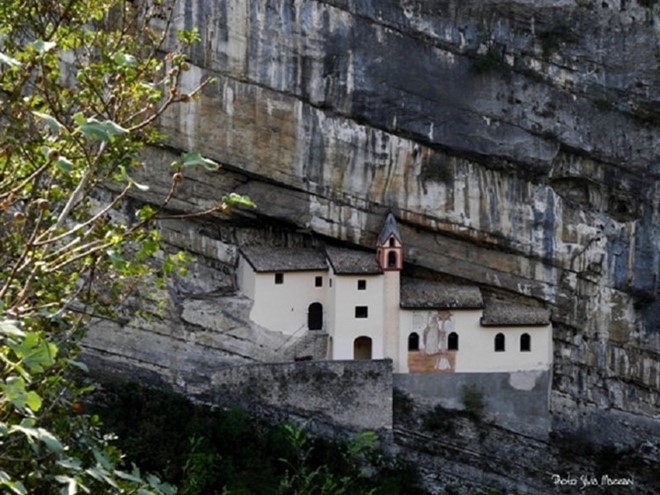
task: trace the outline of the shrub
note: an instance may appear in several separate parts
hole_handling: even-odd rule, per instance
[[[423,421],[423,425],[426,430],[434,432],[448,433],[454,430],[454,419],[459,412],[454,412],[447,409],[440,405],[436,405],[433,410],[424,415]]]
[[[393,410],[395,422],[397,420],[407,419],[411,417],[414,407],[414,402],[412,398],[407,394],[398,388],[394,388],[393,393]]]
[[[474,419],[481,419],[482,416],[485,409],[485,404],[483,392],[475,385],[463,386],[463,403],[465,408],[465,412]]]

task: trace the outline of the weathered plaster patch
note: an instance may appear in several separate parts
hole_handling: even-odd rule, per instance
[[[514,389],[528,391],[533,390],[539,377],[541,377],[544,372],[539,370],[540,371],[534,371],[516,372],[510,373],[509,378],[509,383]]]

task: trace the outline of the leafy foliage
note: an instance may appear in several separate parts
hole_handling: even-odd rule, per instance
[[[194,101],[208,81],[203,81],[187,95],[179,92],[181,73],[188,69],[185,47],[199,38],[194,31],[179,33],[177,50],[162,56],[158,54],[167,32],[154,29],[170,16],[161,2],[134,2],[119,0],[0,0],[0,239],[0,473],[0,490],[12,493],[174,493],[174,489],[151,475],[143,476],[137,468],[122,468],[122,457],[101,432],[99,418],[81,413],[80,396],[87,391],[70,380],[71,370],[85,367],[76,361],[77,344],[91,315],[108,314],[141,284],[156,278],[148,262],[160,253],[159,236],[153,225],[174,196],[188,166],[216,167],[196,153],[187,153],[175,166],[168,195],[157,206],[143,206],[132,219],[114,215],[133,190],[149,188],[133,179],[143,165],[140,150],[163,139],[154,123],[172,105]],[[248,198],[230,195],[202,214],[227,211],[231,204],[252,205]],[[176,270],[185,255],[163,255],[163,277]]]
[[[462,392],[462,398],[465,409],[466,412],[475,419],[479,419],[482,418],[486,406],[483,391],[475,385],[473,384],[468,386],[464,386]]]
[[[415,467],[403,461],[386,455],[376,447],[376,435],[370,431],[359,434],[346,443],[312,436],[306,429],[283,424],[269,424],[252,418],[242,409],[211,409],[195,405],[176,395],[147,389],[128,383],[104,383],[102,393],[95,394],[93,406],[104,418],[106,427],[119,435],[118,441],[126,455],[143,469],[159,473],[171,483],[178,486],[181,494],[189,495],[290,494],[316,493],[359,495],[371,493],[375,495],[424,495]]]

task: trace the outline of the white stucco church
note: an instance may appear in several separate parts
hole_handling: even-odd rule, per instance
[[[552,362],[552,331],[547,310],[530,306],[495,303],[484,304],[479,287],[443,283],[402,277],[404,246],[395,217],[389,213],[377,241],[375,252],[333,247],[324,250],[295,248],[243,247],[239,255],[238,282],[240,291],[254,301],[250,318],[261,327],[298,337],[304,332],[325,332],[328,340],[328,360],[338,360],[391,358],[396,373],[500,372],[513,371],[548,370]]]

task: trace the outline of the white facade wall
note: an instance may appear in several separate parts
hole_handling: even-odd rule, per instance
[[[354,342],[356,338],[363,336],[372,338],[372,359],[383,359],[384,295],[383,275],[334,275],[333,279],[332,298],[333,311],[331,333],[333,340],[333,360],[354,359]],[[368,318],[355,318],[355,306],[368,306]],[[358,290],[358,280],[366,280],[366,290]]]
[[[482,310],[448,310],[451,314],[451,322],[446,325],[445,339],[443,348],[447,349],[447,337],[452,330],[459,335],[459,346],[458,351],[453,352],[452,372],[501,372],[537,370],[548,370],[552,362],[552,326],[514,326],[502,327],[484,326],[480,324]],[[420,336],[420,351],[430,354],[438,353],[437,349],[424,349],[424,326],[419,323],[428,321],[435,311],[431,310],[402,310],[400,314],[400,344],[403,351],[398,354],[403,363],[407,361],[408,336],[414,331]],[[520,336],[526,332],[531,338],[531,351],[527,352],[520,351]],[[494,343],[495,336],[501,332],[505,337],[505,352],[496,352]],[[415,372],[406,366],[404,372]]]
[[[256,305],[255,294],[255,272],[249,263],[245,259],[242,255],[239,258],[239,263],[237,271],[238,285],[241,293],[253,300]]]
[[[399,361],[400,351],[400,324],[399,320],[400,308],[400,271],[387,271],[383,274],[384,302],[384,306],[383,310],[384,314],[383,339],[384,343],[384,356],[393,359],[393,372],[402,372],[401,370],[406,364]]]
[[[271,330],[301,336],[308,330],[308,313],[310,304],[317,302],[323,306],[323,328],[331,338],[327,359],[342,360],[354,359],[354,344],[356,339],[364,336],[372,339],[372,359],[392,358],[395,372],[506,372],[550,369],[553,360],[552,326],[481,326],[482,310],[422,310],[400,309],[398,302],[399,287],[398,272],[389,272],[384,275],[338,275],[330,271],[283,272],[283,284],[275,284],[275,273],[257,273],[241,256],[237,273],[240,291],[254,301],[250,317],[256,323]],[[416,364],[409,360],[408,337],[414,330],[419,336],[421,353],[429,357],[417,356]],[[447,346],[447,335],[454,330],[459,336],[459,351],[448,351]],[[505,336],[505,352],[495,352],[494,339],[499,332]],[[531,351],[520,351],[520,336],[526,332],[531,338]],[[368,307],[368,318],[355,318],[355,306]],[[366,290],[358,290],[358,280],[366,280]],[[322,277],[322,287],[315,287],[315,277]],[[388,277],[397,276],[396,284],[386,282]]]
[[[466,356],[457,357],[456,372],[509,371],[546,370],[551,367],[552,358],[551,325],[543,327],[538,326],[502,327],[480,327],[479,334],[472,333],[466,343],[465,349],[470,353]],[[524,333],[529,334],[531,339],[531,351],[523,353],[520,349],[520,336]],[[495,352],[494,340],[497,333],[502,333],[505,337],[505,352]],[[457,352],[461,353],[461,346]]]
[[[302,271],[300,272],[283,272],[283,284],[275,284],[275,273],[254,273],[254,303],[250,316],[254,322],[268,329],[281,332],[288,335],[301,335],[307,331],[309,305],[316,302],[323,304],[323,330],[328,330],[327,319],[328,271]],[[315,279],[318,275],[324,279],[321,287],[315,287]]]

